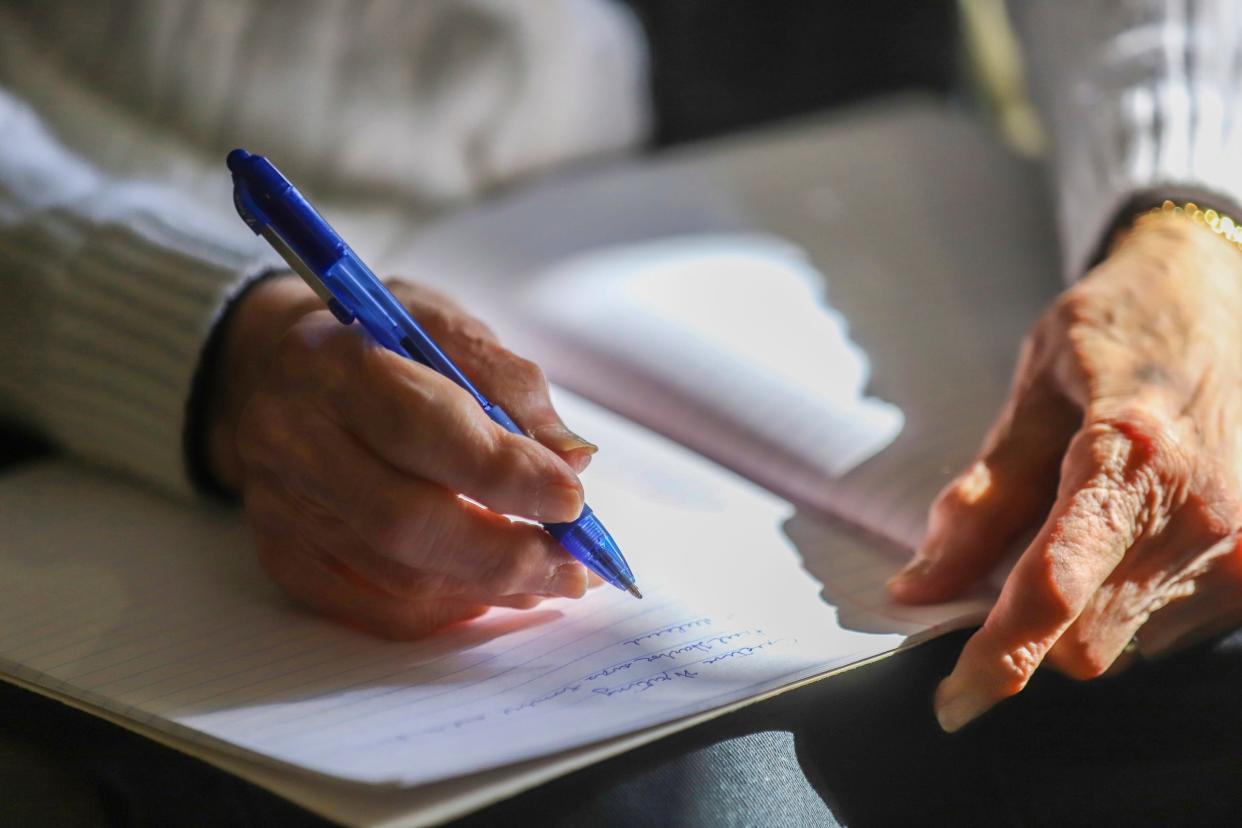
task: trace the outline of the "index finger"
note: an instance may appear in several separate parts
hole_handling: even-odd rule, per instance
[[[1115,429],[1101,424],[1082,431],[1071,445],[1066,464],[1068,480],[1044,525],[1008,577],[999,598],[982,627],[969,639],[952,672],[937,688],[935,701],[936,715],[945,732],[955,731],[1000,701],[1021,691],[1050,649],[1079,616],[1090,598],[1122,559],[1132,543],[1142,494],[1123,477],[1115,474],[1113,464],[1097,462],[1103,457],[1130,453],[1129,439]]]
[[[378,457],[409,475],[429,480],[476,500],[496,511],[552,523],[573,520],[582,511],[582,487],[572,469],[552,451],[524,436],[509,433],[491,421],[474,399],[448,378],[342,330],[332,342],[335,371],[323,373],[329,378],[315,390],[328,414]]]
[[[389,284],[415,317],[484,394],[494,402],[499,403],[530,436],[559,455],[577,472],[584,471],[597,447],[568,428],[559,415],[550,398],[547,377],[538,365],[509,351],[486,325],[466,312],[452,300],[435,291],[398,280],[390,280]]]

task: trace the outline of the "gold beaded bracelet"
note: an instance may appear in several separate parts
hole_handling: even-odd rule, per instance
[[[1170,200],[1165,200],[1160,206],[1152,208],[1139,216],[1135,221],[1136,226],[1158,216],[1179,216],[1208,230],[1242,251],[1242,226],[1226,215],[1219,213],[1213,209],[1202,209],[1192,202],[1179,205]]]

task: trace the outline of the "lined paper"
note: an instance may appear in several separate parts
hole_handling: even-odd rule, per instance
[[[605,446],[585,478],[592,503],[627,553],[647,597],[642,601],[605,587],[579,601],[551,600],[530,611],[499,610],[421,642],[379,641],[315,617],[290,604],[261,574],[236,514],[189,509],[61,462],[0,480],[0,511],[6,530],[0,562],[0,666],[6,673],[217,749],[360,782],[418,785],[584,745],[737,701],[894,648],[923,626],[842,625],[820,578],[853,584],[852,592],[863,597],[897,567],[898,558],[818,549],[805,553],[786,530],[794,516],[790,505],[669,442],[575,398],[561,394],[560,409],[571,426]]]

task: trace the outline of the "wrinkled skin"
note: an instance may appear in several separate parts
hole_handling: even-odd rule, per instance
[[[414,638],[498,606],[529,608],[545,596],[581,597],[588,585],[587,572],[539,527],[502,517],[509,514],[544,522],[572,521],[582,509],[583,495],[578,476],[596,448],[567,430],[552,407],[545,378],[536,366],[501,347],[490,330],[442,295],[398,280],[388,285],[486,396],[502,405],[536,439],[510,434],[493,423],[467,393],[434,371],[375,346],[355,326],[341,327],[297,277],[283,276],[263,282],[245,296],[230,318],[218,367],[208,444],[211,469],[221,484],[241,493],[262,566],[288,593],[311,607],[352,626],[387,637]]]
[[[1242,329],[1242,252],[1183,218],[1162,217],[1142,222],[1118,240],[1105,260],[1055,302],[1027,338],[1008,401],[975,462],[944,489],[932,507],[927,539],[907,568],[890,582],[890,594],[903,603],[927,603],[949,599],[983,577],[1021,534],[1040,527],[1007,580],[997,603],[935,695],[936,713],[943,728],[952,732],[1023,687],[1043,662],[1075,678],[1088,679],[1125,667],[1133,637],[1143,656],[1156,656],[1242,623]]]

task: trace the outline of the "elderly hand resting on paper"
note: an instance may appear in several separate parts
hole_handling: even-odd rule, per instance
[[[504,513],[546,522],[570,521],[580,513],[584,497],[576,473],[584,469],[596,447],[567,430],[554,410],[540,369],[501,347],[490,330],[441,294],[397,280],[388,285],[485,395],[503,405],[536,439],[512,435],[493,423],[465,391],[433,371],[372,344],[356,328],[340,326],[301,280],[291,275],[266,280],[248,292],[231,314],[214,382],[218,390],[209,432],[209,461],[219,482],[242,494],[263,567],[289,594],[336,619],[384,636],[407,639],[482,613],[490,606],[531,607],[543,596],[581,597],[588,584],[587,571],[539,527],[507,520]]]
[[[1149,216],[1119,238],[1107,259],[1060,297],[1027,338],[1010,397],[975,463],[945,488],[932,508],[927,539],[910,564],[889,585],[894,599],[910,603],[938,602],[956,595],[986,574],[1018,536],[1037,525],[1041,528],[1009,576],[997,603],[935,694],[936,714],[944,730],[955,731],[1000,701],[1021,691],[1042,662],[1076,678],[1089,679],[1123,666],[1133,640],[1143,656],[1163,653],[1242,623],[1242,252],[1184,217]]]

